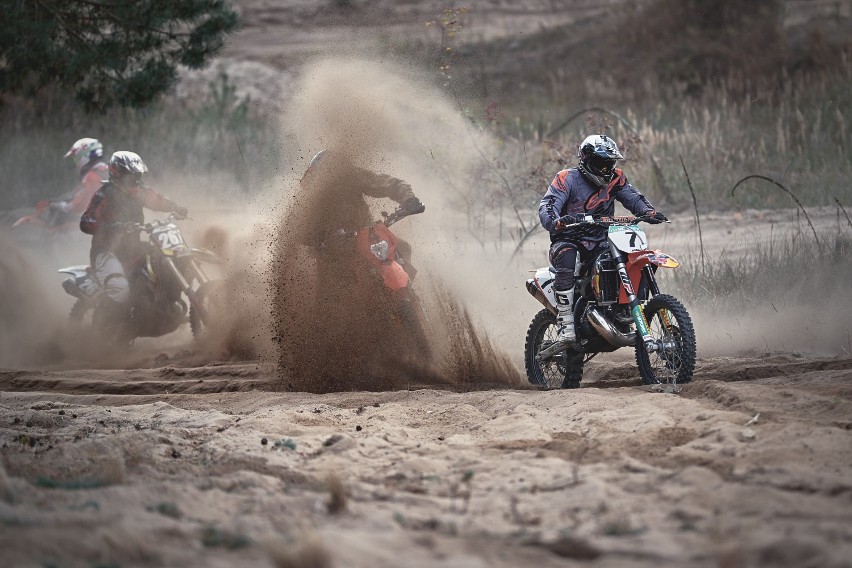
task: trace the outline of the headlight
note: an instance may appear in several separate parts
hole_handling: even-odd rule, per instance
[[[375,243],[370,245],[370,249],[373,255],[379,260],[383,262],[388,259],[389,251],[389,244],[384,240]]]

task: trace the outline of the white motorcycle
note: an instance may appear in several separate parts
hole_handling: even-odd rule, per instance
[[[210,279],[202,267],[201,262],[218,264],[222,261],[216,254],[206,249],[189,247],[180,229],[174,222],[177,218],[172,214],[165,220],[156,220],[149,223],[133,225],[133,229],[148,234],[147,251],[136,266],[127,272],[131,293],[131,317],[119,334],[123,341],[131,341],[137,337],[157,337],[171,332],[188,321],[195,339],[200,339],[209,325],[211,305],[221,301],[221,281]],[[100,311],[102,289],[89,266],[82,265],[63,268],[57,271],[71,276],[61,283],[66,292],[77,299],[69,314],[71,324],[82,329],[91,328],[101,332],[110,332],[102,328],[106,317]],[[115,335],[110,334],[107,340],[114,339]]]
[[[579,387],[584,364],[601,352],[609,352],[624,347],[633,347],[640,375],[645,384],[686,383],[692,379],[696,360],[696,342],[693,324],[685,307],[674,297],[660,292],[655,273],[658,268],[676,268],[680,263],[662,251],[648,250],[647,238],[636,222],[649,220],[644,217],[588,217],[583,223],[590,223],[607,228],[608,247],[589,263],[582,263],[578,254],[575,270],[574,313],[577,344],[569,346],[557,342],[556,302],[553,287],[555,276],[552,267],[539,268],[532,279],[527,280],[527,290],[545,307],[534,316],[527,334],[525,345],[525,367],[529,383],[546,389]]]

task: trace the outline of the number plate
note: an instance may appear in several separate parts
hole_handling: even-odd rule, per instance
[[[609,240],[620,250],[627,253],[645,250],[648,248],[646,234],[637,225],[630,225],[626,226],[610,226],[608,232]]]
[[[151,240],[166,254],[173,254],[177,252],[182,252],[187,250],[187,246],[178,227],[173,224],[169,224],[154,230],[151,234]]]

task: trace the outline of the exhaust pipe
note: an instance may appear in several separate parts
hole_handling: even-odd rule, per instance
[[[613,324],[594,307],[589,307],[586,312],[588,320],[599,334],[612,345],[620,347],[625,347],[634,345],[635,341],[635,331],[625,334],[617,330]]]
[[[544,293],[538,286],[533,279],[526,280],[526,287],[529,293],[554,315],[556,315],[556,309],[548,300]]]

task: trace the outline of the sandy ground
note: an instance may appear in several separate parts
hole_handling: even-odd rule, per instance
[[[852,362],[851,358],[813,359],[782,356],[704,359],[699,364],[695,381],[678,394],[655,393],[637,385],[631,364],[599,364],[586,388],[575,391],[494,390],[463,393],[428,389],[375,393],[352,392],[323,395],[264,392],[271,383],[271,371],[258,364],[120,371],[0,372],[0,436],[5,475],[0,476],[0,555],[8,566],[521,566],[848,566],[852,555],[852,433]]]
[[[843,346],[828,343],[849,326],[839,314],[779,307],[735,322],[693,305],[700,355],[694,381],[675,394],[642,388],[630,352],[602,356],[589,363],[581,390],[541,392],[518,386],[467,391],[416,382],[392,392],[283,393],[271,358],[241,363],[215,362],[185,352],[188,335],[145,342],[123,370],[55,365],[41,369],[0,369],[0,566],[27,566],[539,566],[852,566],[852,355]],[[290,74],[315,53],[408,34],[411,42],[439,42],[435,29],[424,26],[445,6],[436,2],[356,3],[358,10],[343,14],[329,2],[245,0],[239,3],[247,25],[226,49],[225,57],[259,66],[246,68],[258,93],[287,93]],[[418,256],[442,259],[445,273],[463,271],[466,288],[452,291],[494,342],[519,368],[524,330],[538,306],[523,289],[528,270],[546,263],[544,234],[510,262],[511,243],[479,248],[426,188],[426,203],[445,220],[429,251],[427,238],[413,238]],[[466,28],[475,37],[506,37],[572,18],[598,18],[602,3],[580,2],[574,10],[552,10],[558,1],[527,2],[521,14],[507,1],[476,2]],[[741,254],[751,242],[770,243],[780,231],[806,234],[809,229],[790,210],[703,216],[707,255]],[[648,229],[654,247],[694,258],[698,235],[685,212],[670,225]],[[49,259],[36,280],[55,293],[46,295],[59,313],[67,311],[54,269],[72,262]],[[821,234],[829,233],[836,220],[828,210],[813,216]],[[832,322],[831,328],[809,330],[819,317]]]

